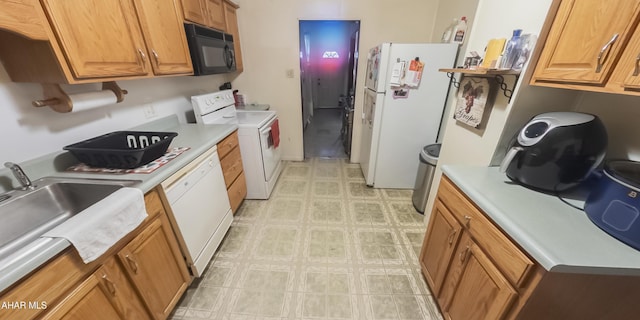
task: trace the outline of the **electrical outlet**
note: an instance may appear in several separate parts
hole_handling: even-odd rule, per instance
[[[154,108],[152,104],[146,104],[145,106],[144,104],[143,110],[145,117],[145,118],[149,119],[155,117],[156,115],[155,109]]]
[[[286,72],[286,77],[289,78],[294,78],[294,70],[292,69],[287,69]]]

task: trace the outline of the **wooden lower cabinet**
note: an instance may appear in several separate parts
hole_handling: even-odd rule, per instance
[[[120,319],[124,320],[131,319],[152,319],[148,313],[114,257],[110,257],[98,270],[91,275],[60,303],[44,316],[43,319],[102,319],[107,320]]]
[[[420,261],[422,270],[429,285],[432,289],[434,294],[440,293],[444,279],[462,232],[462,227],[448,210],[442,203],[437,202],[432,213],[431,221],[425,242],[431,245],[423,245],[421,255],[422,259]]]
[[[123,250],[118,253],[118,257],[126,270],[155,319],[166,319],[188,286],[190,277],[169,223],[165,216],[154,221],[140,234],[127,245]]]
[[[552,319],[572,320],[595,319],[636,319],[640,313],[640,287],[640,276],[606,274],[602,269],[596,274],[582,268],[581,273],[571,273],[560,271],[548,271],[531,258],[494,224],[492,220],[474,205],[447,177],[442,177],[421,251],[420,260],[422,272],[445,319],[450,320],[529,320]]]
[[[452,264],[448,283],[442,288],[442,303],[445,307],[444,316],[448,319],[464,319],[468,320],[495,319],[502,319],[506,313],[517,293],[498,269],[465,232],[461,241]]]
[[[473,209],[447,179],[443,179],[430,220],[420,258],[423,273],[440,307],[445,319],[454,320],[488,320],[505,319],[518,295],[517,285],[531,268],[516,269],[525,274],[507,277],[513,265],[521,265],[523,261],[531,263],[522,252],[513,252],[518,249],[511,243],[507,246],[496,241],[509,241],[505,238],[494,236],[501,231],[480,217],[481,212]],[[505,247],[510,251],[508,255],[502,254],[490,256],[487,250],[478,243],[490,243],[493,248]],[[479,239],[483,236],[490,238],[489,242],[485,239]],[[509,279],[513,279],[513,284]]]
[[[246,196],[247,194],[246,180],[244,174],[242,172],[228,189],[228,195],[231,207],[233,213],[237,212],[237,210]]]
[[[26,301],[41,303],[40,307],[0,309],[0,320],[21,319],[166,319],[190,283],[191,279],[184,259],[181,254],[177,240],[171,228],[158,192],[154,189],[145,195],[145,204],[148,215],[147,219],[138,228],[118,242],[101,257],[86,265],[75,250],[71,247],[10,288],[0,294],[0,301]]]
[[[217,144],[218,155],[220,159],[223,174],[232,211],[235,214],[240,205],[246,196],[247,192],[245,176],[243,170],[242,160],[237,131],[235,131]]]

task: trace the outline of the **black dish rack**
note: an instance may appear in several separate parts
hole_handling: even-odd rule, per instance
[[[156,132],[134,131],[116,131],[66,146],[62,149],[67,150],[71,153],[80,161],[92,167],[105,168],[132,169],[146,164],[164,155],[174,137],[178,135],[176,132]]]

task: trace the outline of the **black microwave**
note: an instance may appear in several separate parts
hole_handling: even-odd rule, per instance
[[[195,76],[206,75],[232,72],[236,70],[236,66],[233,39],[232,35],[224,33],[211,29],[192,24],[184,24]]]

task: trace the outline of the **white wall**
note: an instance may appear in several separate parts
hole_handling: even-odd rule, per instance
[[[537,87],[527,94],[518,91],[512,100],[513,106],[509,104],[509,100],[498,91],[493,107],[484,112],[490,112],[488,120],[482,128],[478,129],[471,128],[454,120],[452,105],[445,120],[446,124],[445,134],[434,181],[426,208],[425,221],[427,221],[434,203],[435,195],[441,175],[441,166],[447,164],[462,164],[486,166],[491,164],[496,148],[503,137],[503,130],[507,124],[508,118],[512,108],[517,109],[518,94],[522,94],[522,103],[528,105],[522,108],[530,112],[549,107],[546,102],[538,104],[531,102],[548,94],[553,94],[552,90]],[[489,40],[493,38],[510,38],[513,29],[522,28],[524,33],[539,34],[545,19],[552,0],[531,1],[523,0],[516,0],[507,2],[498,0],[480,0],[468,38],[467,51],[476,51],[482,54]],[[516,91],[529,86],[525,76]],[[514,81],[512,76],[505,77],[510,87]],[[449,104],[455,103],[455,99],[450,99]]]
[[[609,144],[606,158],[611,159],[628,159],[640,162],[640,97],[599,93],[585,92],[581,96],[577,102],[576,111],[591,113],[599,116],[604,123],[607,129]]]
[[[226,81],[226,76],[219,75],[200,77],[187,76],[126,81],[118,81],[118,85],[129,92],[122,103],[74,113],[57,113],[46,107],[37,109],[30,104],[33,100],[42,99],[42,88],[39,84],[11,82],[4,68],[0,65],[0,150],[2,150],[0,162],[21,162],[53,152],[59,151],[66,145],[77,142],[112,131],[122,130],[172,114],[178,114],[181,121],[185,121],[185,113],[191,112],[190,95],[206,92],[217,91],[219,85]],[[99,90],[99,84],[63,86],[68,92],[82,92]],[[142,106],[151,104],[157,116],[150,118],[145,117]]]
[[[360,55],[356,88],[355,114],[357,120],[362,111],[362,89],[366,68],[366,58],[368,49],[382,42],[428,42],[432,36],[438,0],[398,0],[394,1],[382,0],[274,0],[264,1],[236,0],[240,7],[238,11],[239,27],[245,71],[233,80],[233,87],[249,95],[251,102],[269,103],[280,115],[283,152],[283,158],[290,160],[303,160],[303,148],[299,53],[299,40],[298,20],[361,20]],[[354,126],[352,161],[360,161],[360,121],[356,120]],[[295,78],[286,78],[286,72],[289,68],[295,71]]]
[[[467,18],[467,39],[468,37],[475,19],[476,11],[480,0],[440,0],[434,24],[433,33],[431,39],[432,42],[440,42],[443,33],[451,24],[454,18],[459,19],[464,16]],[[464,57],[468,55],[467,46],[469,41],[465,41],[461,46],[457,62],[457,65],[461,65],[464,61]]]
[[[470,36],[471,28],[474,22],[479,0],[440,0],[436,16],[431,42],[441,42],[442,33],[452,24],[453,18],[459,19],[463,16],[467,18],[467,33],[463,42],[458,51],[458,55],[455,66],[460,66],[464,64],[465,57],[470,55],[467,47],[469,42],[468,37]],[[440,128],[437,142],[442,142],[443,138],[446,133],[446,120],[451,108],[451,104],[446,104],[443,113],[443,124]],[[451,88],[446,101],[452,101],[456,95],[456,88]]]

